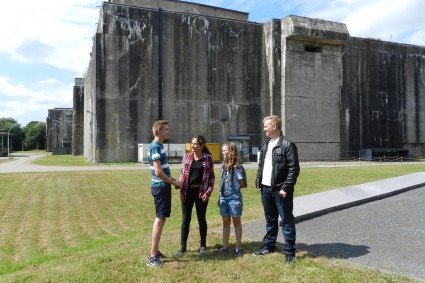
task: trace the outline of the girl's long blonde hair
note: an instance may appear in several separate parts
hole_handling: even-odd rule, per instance
[[[222,145],[225,146],[226,146],[228,151],[228,157],[223,159],[223,168],[225,168],[229,173],[232,168],[235,168],[241,164],[240,159],[238,148],[236,146],[233,142],[227,142]]]

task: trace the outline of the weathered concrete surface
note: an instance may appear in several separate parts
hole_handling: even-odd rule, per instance
[[[264,80],[268,83],[268,91],[264,92],[265,114],[269,115],[273,114],[278,115],[282,115],[282,95],[281,91],[282,85],[282,62],[284,62],[284,58],[282,56],[282,43],[281,20],[273,20],[264,24],[264,35],[265,53],[267,68],[264,68],[264,72],[266,76]]]
[[[56,148],[71,148],[72,140],[72,131],[73,109],[71,108],[56,108],[48,110],[48,116],[46,120],[47,133],[47,151],[50,152]]]
[[[206,5],[198,3],[191,3],[182,1],[158,0],[110,0],[109,2],[117,4],[121,4],[133,6],[138,6],[146,8],[156,9],[160,8],[164,10],[188,14],[196,14],[206,16],[218,17],[223,18],[236,20],[241,21],[248,21],[248,13]]]
[[[423,156],[425,152],[425,101],[425,47],[414,46],[392,43],[369,39],[351,38],[349,43],[345,49],[343,59],[343,88],[341,94],[341,114],[343,151],[348,153],[355,152],[360,148],[408,148],[410,156]]]
[[[264,70],[262,25],[253,23],[227,20],[196,15],[172,13],[126,6],[111,5],[104,3],[99,26],[99,32],[96,36],[92,60],[89,69],[86,87],[92,89],[86,93],[85,106],[88,120],[93,119],[92,126],[85,126],[85,156],[96,162],[137,160],[137,143],[147,143],[152,139],[151,124],[157,119],[163,118],[171,121],[172,135],[170,143],[185,143],[191,135],[200,134],[205,136],[209,142],[224,142],[228,135],[251,134],[253,144],[261,143],[262,94],[264,90]]]
[[[349,33],[345,24],[341,23],[323,20],[291,15],[282,19],[282,32],[285,38],[291,39],[295,39],[299,41],[305,41],[311,43],[329,45],[334,45],[338,46],[346,44],[349,38]]]
[[[289,138],[296,141],[301,159],[320,159],[332,157],[339,157],[341,145],[340,132],[340,99],[342,60],[341,46],[347,42],[349,34],[345,24],[294,16],[288,16],[282,20],[282,92],[281,115],[285,122],[283,126],[283,130]]]
[[[223,143],[229,135],[245,135],[250,137],[250,147],[258,147],[261,143],[262,117],[274,114],[282,116],[284,133],[298,145],[300,160],[311,160],[358,156],[359,150],[366,148],[408,148],[411,156],[423,156],[425,152],[425,135],[421,126],[425,121],[424,68],[425,48],[354,38],[350,38],[345,24],[295,16],[291,16],[261,24],[248,22],[235,11],[228,11],[230,19],[215,16],[225,11],[206,6],[204,11],[197,10],[203,5],[170,1],[118,0],[102,4],[97,34],[95,38],[84,91],[84,156],[95,162],[122,161],[137,161],[137,143],[147,143],[152,139],[151,124],[158,119],[170,119],[172,132],[170,143],[185,143],[192,135],[203,134],[212,143]]]
[[[83,154],[84,136],[84,83],[85,83],[83,78],[75,78],[75,84],[73,90],[73,111],[72,134],[72,155],[77,156]]]

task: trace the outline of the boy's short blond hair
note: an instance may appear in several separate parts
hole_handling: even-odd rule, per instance
[[[281,130],[281,127],[282,123],[280,117],[276,115],[270,115],[272,116],[268,116],[263,119],[263,125],[266,120],[271,120],[272,123],[277,126],[277,129]]]
[[[168,125],[168,121],[166,120],[158,120],[154,122],[152,127],[152,131],[155,137],[156,136],[157,136],[160,129],[162,129],[163,126]]]

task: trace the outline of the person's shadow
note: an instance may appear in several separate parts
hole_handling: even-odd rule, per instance
[[[308,256],[315,257],[323,256],[332,258],[345,259],[356,257],[360,257],[369,253],[369,247],[364,245],[353,245],[342,243],[334,243],[314,244],[310,244],[312,245],[301,243],[297,243],[297,249],[300,251],[307,251]]]
[[[308,254],[301,255],[300,258],[309,257],[319,257],[323,256],[331,258],[345,259],[362,256],[369,253],[369,246],[359,245],[353,245],[342,243],[312,244],[310,245],[303,243],[297,243],[296,246],[298,252],[304,251]],[[207,254],[202,255],[201,256],[197,250],[190,250],[183,256],[173,255],[164,261],[186,262],[200,260],[204,261],[213,260],[233,260],[238,259],[232,253],[232,249],[229,249],[228,253],[224,254],[218,252],[221,245],[217,244],[212,247],[209,247]],[[242,242],[241,247],[244,253],[244,256],[249,255],[262,246],[262,242],[254,241],[256,242]],[[280,242],[276,242],[277,249],[276,252],[281,252],[284,244]]]
[[[239,259],[233,253],[234,244],[232,244],[229,248],[227,253],[220,253],[219,250],[222,244],[216,244],[213,246],[208,247],[208,251],[206,254],[200,255],[197,250],[190,250],[182,256],[174,255],[170,256],[166,261],[172,261],[185,262],[201,260],[201,261],[216,260],[221,260],[225,261],[230,260],[234,260]],[[243,256],[250,256],[254,251],[262,246],[261,242],[241,242],[241,248],[243,252]]]

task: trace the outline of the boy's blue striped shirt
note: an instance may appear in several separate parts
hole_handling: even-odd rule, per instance
[[[165,149],[162,143],[160,143],[156,141],[152,141],[150,145],[148,153],[148,157],[150,168],[152,179],[152,186],[157,187],[161,187],[165,186],[165,182],[156,176],[153,164],[153,161],[158,160],[160,160],[161,166],[162,169],[167,176],[171,178],[170,169]]]

